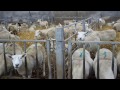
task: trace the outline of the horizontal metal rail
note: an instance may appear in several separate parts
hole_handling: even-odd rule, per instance
[[[71,38],[77,34],[76,32],[75,34],[74,34],[68,38],[64,40],[66,42],[67,41]]]
[[[90,43],[103,44],[120,44],[120,42],[116,42],[108,41],[70,41],[73,43]]]
[[[46,40],[12,40],[4,39],[0,39],[0,43],[3,42],[46,42]]]

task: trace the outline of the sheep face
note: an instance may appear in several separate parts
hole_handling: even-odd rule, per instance
[[[35,32],[35,37],[39,36],[40,32],[41,31],[37,30]]]
[[[36,30],[35,33],[35,39],[42,37],[40,36],[41,32],[40,30]]]
[[[99,18],[99,21],[102,22],[102,20],[103,19]]]
[[[26,56],[26,52],[25,54],[19,55],[13,55],[11,56],[13,65],[15,69],[16,69],[20,68],[23,62],[23,60]]]
[[[85,38],[87,34],[87,32],[78,32],[77,39],[78,40],[82,40],[82,42]]]

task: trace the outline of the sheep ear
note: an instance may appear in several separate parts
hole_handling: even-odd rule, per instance
[[[87,32],[83,35],[87,36],[88,32]]]
[[[27,55],[27,53],[24,53],[21,57],[21,59],[26,57]]]
[[[11,54],[6,54],[6,56],[12,59],[13,59]]]

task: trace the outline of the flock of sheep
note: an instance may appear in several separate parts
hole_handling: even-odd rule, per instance
[[[51,39],[49,40],[56,39],[55,34],[56,27],[60,27],[64,26],[60,24],[56,26],[55,25],[51,26],[49,26],[47,21],[43,21],[40,19],[39,19],[35,22],[31,24],[33,25],[30,26],[26,23],[9,23],[7,26],[7,27],[3,24],[0,25],[0,39],[16,40],[20,40],[20,38],[17,34],[20,32],[25,31],[34,32],[34,39],[37,40],[44,40]],[[36,57],[35,44],[30,45],[27,49],[25,53],[19,44],[15,44],[15,56],[14,54],[13,45],[14,47],[13,43],[5,43],[5,54],[7,63],[7,67],[8,71],[12,70],[12,68],[16,69],[19,75],[20,74],[23,78],[27,78],[24,76],[26,75],[25,66],[25,56],[27,59],[27,65],[28,71],[27,69],[28,77],[29,78],[31,78],[33,69],[36,67]],[[66,28],[64,28],[64,38],[66,39],[76,32],[77,30],[77,41],[113,41],[116,37],[116,32],[120,30],[119,25],[120,24],[119,20],[115,22],[107,23],[108,26],[112,26],[114,28],[106,31],[102,30],[102,26],[106,24],[105,20],[103,18],[99,18],[99,24],[101,31],[94,31],[91,27],[86,21],[85,24],[86,32],[81,31],[83,30],[83,23],[81,22],[76,24],[76,27],[73,25]],[[113,72],[111,66],[112,68],[112,53],[109,49],[103,48],[101,48],[100,51],[100,73],[100,79],[115,79],[117,76],[117,69],[119,72],[120,64],[120,58],[119,54],[117,55],[119,56],[115,57],[114,68],[114,74]],[[85,78],[89,78],[88,77],[92,72],[93,69],[95,73],[95,77],[97,74],[97,62],[96,64],[97,56],[97,45],[95,44],[88,44],[86,45],[85,56]],[[72,78],[75,79],[82,79],[83,77],[83,51],[83,45],[81,44],[77,44],[80,48],[75,51],[72,56]],[[46,75],[45,70],[45,64],[47,57],[46,47],[40,43],[37,44],[37,48],[38,54],[37,52],[38,60],[38,64],[39,66],[43,65],[43,76],[45,76]],[[4,64],[5,64],[4,60],[3,43],[0,43],[0,68],[0,76],[4,74],[5,70]],[[68,25],[73,23],[77,21],[71,20],[65,20],[64,23],[64,25]],[[43,27],[45,27],[46,28],[42,30],[36,29],[38,30],[34,29],[38,26]],[[93,61],[93,57],[92,59],[90,53],[94,53],[94,54],[95,57]],[[53,49],[52,49],[54,46],[52,42],[50,42],[51,46],[51,51],[53,51]],[[66,42],[65,47],[66,48],[68,48],[68,44]],[[55,46],[56,48],[56,43]]]
[[[107,23],[105,23],[105,20],[101,18],[100,17],[99,22],[100,29],[99,31],[95,31],[91,29],[90,31],[82,32],[78,32],[77,39],[79,41],[114,41],[116,38],[116,32],[120,31],[119,30],[120,23],[119,20],[115,22]],[[112,67],[112,53],[109,49],[105,48],[100,48],[99,55],[99,78],[102,79],[113,79],[117,78],[117,70],[119,74],[119,71],[120,73],[119,66],[120,59],[120,55],[119,52],[115,58],[114,56],[114,72],[113,74]],[[91,74],[92,76],[94,71],[95,74],[96,79],[97,77],[97,52],[98,54],[97,49],[97,44],[93,43],[88,43],[86,44],[85,55],[85,76],[86,80]],[[83,45],[81,44],[76,44],[81,48],[77,50],[73,53],[72,58],[73,63],[72,61],[73,69],[72,67],[73,72],[72,73],[73,79],[82,79],[83,77]],[[112,27],[114,29],[103,30],[102,27],[103,25],[107,25]],[[90,57],[92,52],[95,58]]]

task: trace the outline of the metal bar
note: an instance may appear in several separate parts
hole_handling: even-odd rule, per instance
[[[74,34],[68,38],[64,40],[66,42],[67,41],[77,34],[76,32],[75,34]]]
[[[85,43],[83,46],[83,79],[85,79]]]
[[[27,68],[27,58],[25,56],[25,65],[26,77],[28,77]],[[24,42],[24,51],[26,54],[26,42]]]
[[[120,42],[116,42],[106,41],[72,41],[72,43],[84,43],[82,44],[87,43],[93,43],[106,44],[120,44]]]
[[[38,42],[35,42],[35,46],[36,54],[36,66],[37,74],[37,78],[39,78],[39,67],[38,56],[37,43]]]
[[[112,47],[112,70],[114,74],[114,58],[115,48],[115,44],[113,44]]]
[[[15,47],[15,42],[13,42],[13,47],[14,53],[13,51],[14,56],[16,54]],[[14,69],[13,70],[13,71],[16,75],[17,71]]]
[[[81,21],[83,22],[83,31],[85,32],[86,31],[85,20]]]
[[[13,44],[14,56],[16,54],[15,47],[15,42],[13,42]]]
[[[64,37],[64,29],[60,27],[56,28],[55,32],[56,30],[55,34],[56,32],[56,63],[57,75],[57,79],[64,79],[65,78],[64,75],[64,50],[65,46]]]
[[[72,49],[72,44],[70,40],[69,39],[68,46],[68,79],[72,79],[72,51],[71,53]]]
[[[47,45],[46,45],[47,47],[47,51],[48,63],[49,75],[49,79],[52,79],[52,73],[51,66],[50,53],[50,40],[47,40]]]
[[[98,43],[97,55],[97,79],[99,79],[99,51],[100,47]]]
[[[5,42],[46,42],[46,40],[12,40],[4,39],[0,39],[0,43]]]
[[[78,31],[77,30],[77,22],[75,25],[75,33],[76,35]],[[75,40],[76,42],[76,38],[77,38],[75,34]]]
[[[6,58],[5,47],[5,43],[3,43],[3,49],[4,55],[5,67],[5,76],[7,72],[7,63]]]

